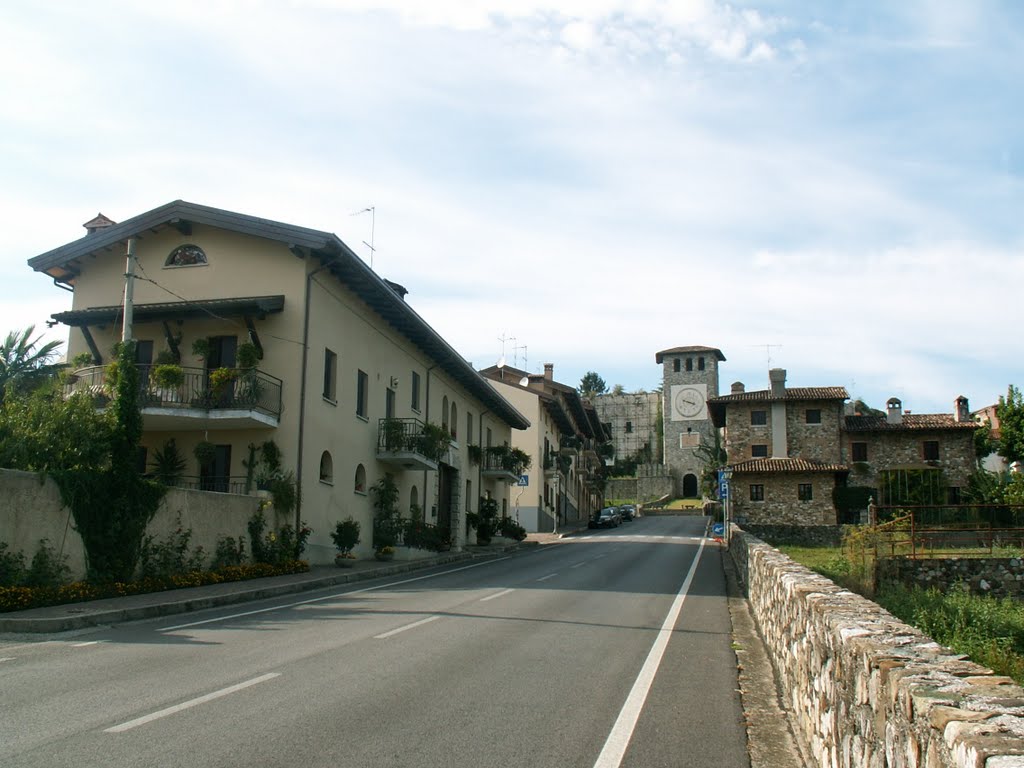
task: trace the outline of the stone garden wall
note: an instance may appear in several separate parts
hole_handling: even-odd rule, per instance
[[[844,527],[836,525],[819,525],[815,526],[799,525],[762,525],[750,523],[741,523],[740,527],[746,532],[751,534],[770,544],[783,543],[796,546],[819,547],[838,547],[841,543]]]
[[[886,582],[903,584],[908,587],[936,588],[944,592],[959,589],[975,594],[1020,598],[1024,592],[1024,561],[1020,558],[945,558],[927,559],[886,558],[879,559],[877,576],[880,583]]]
[[[777,673],[796,737],[812,765],[830,768],[1024,768],[1024,689],[944,648],[874,604],[799,565],[755,537],[733,525],[730,550],[748,595],[749,603]]]
[[[84,547],[74,526],[70,511],[62,505],[58,488],[53,480],[33,473],[0,469],[0,540],[8,544],[9,551],[22,551],[28,564],[38,547],[39,540],[43,538],[59,553],[67,555],[73,578],[83,578],[86,570]],[[192,530],[191,547],[202,546],[208,557],[213,555],[218,538],[244,536],[247,553],[249,549],[247,522],[257,510],[260,499],[250,496],[179,489],[169,489],[146,532],[161,540],[179,527]],[[266,514],[268,528],[292,521],[278,519],[269,509]]]

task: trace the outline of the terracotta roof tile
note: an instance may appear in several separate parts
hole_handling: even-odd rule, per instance
[[[849,472],[847,465],[827,463],[809,459],[795,458],[764,458],[750,460],[730,465],[734,473],[781,473],[836,472]]]
[[[845,430],[852,432],[918,430],[974,430],[979,425],[974,421],[957,422],[951,414],[909,414],[903,413],[901,424],[890,424],[885,416],[845,416]]]
[[[843,400],[848,399],[849,395],[845,387],[794,387],[785,389],[785,400],[797,400],[801,401],[818,400]],[[708,400],[709,404],[727,404],[743,402],[768,402],[780,399],[773,396],[771,390],[757,390],[718,396]]]

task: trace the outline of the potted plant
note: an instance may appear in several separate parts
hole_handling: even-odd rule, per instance
[[[480,445],[469,444],[467,448],[469,462],[473,465],[480,465],[482,458],[482,449]]]
[[[153,478],[163,485],[170,487],[178,485],[184,473],[186,466],[185,459],[178,450],[174,438],[169,438],[161,449],[157,449],[154,453],[153,462]]]
[[[351,567],[356,559],[351,550],[360,542],[360,523],[350,516],[346,520],[337,522],[331,537],[338,551],[335,557],[335,564],[340,567]]]
[[[383,561],[389,561],[393,560],[396,551],[394,546],[388,545],[384,545],[377,548],[374,554],[376,560]]]
[[[216,446],[211,442],[204,440],[196,444],[193,450],[194,455],[200,467],[207,466],[215,460],[216,454]]]
[[[215,397],[219,399],[227,392],[229,388],[238,377],[238,373],[236,369],[224,367],[220,367],[213,370],[209,373],[209,383]]]
[[[212,350],[210,339],[204,337],[195,340],[192,345],[192,354],[201,361],[204,361],[209,358]]]
[[[385,418],[383,426],[383,437],[384,441],[383,446],[386,451],[398,451],[404,449],[405,435],[404,423],[399,418]]]
[[[236,351],[236,359],[238,368],[247,370],[256,368],[262,356],[259,349],[252,342],[245,342],[237,346]]]

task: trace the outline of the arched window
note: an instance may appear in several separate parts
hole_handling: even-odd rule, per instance
[[[457,436],[457,409],[454,400],[451,404],[450,413],[450,423],[451,435],[454,440]]]
[[[331,455],[328,451],[323,451],[320,462],[320,473],[319,480],[327,484],[333,484],[333,461]]]
[[[410,493],[410,501],[409,505],[410,517],[414,518],[422,513],[422,511],[419,506],[418,499],[418,490],[416,486],[412,486]]]
[[[357,493],[366,494],[366,473],[363,465],[359,464],[356,469],[355,475],[354,490]]]
[[[449,402],[447,396],[443,397],[441,413],[442,413],[442,428],[446,431],[448,431],[449,423],[448,421],[449,417]]]
[[[170,253],[165,262],[165,267],[172,267],[206,265],[208,262],[207,257],[204,251],[198,246],[192,244],[188,244],[177,247]]]

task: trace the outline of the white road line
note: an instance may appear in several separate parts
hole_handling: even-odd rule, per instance
[[[536,581],[541,582],[547,581],[548,580],[558,575],[558,573],[556,572],[537,579]]]
[[[510,588],[488,596],[481,599],[480,602],[485,602],[496,599],[509,594],[516,590]]]
[[[261,676],[182,703],[104,730],[105,733],[120,733],[170,715],[216,699],[280,676],[280,673],[270,673]]]
[[[667,615],[644,664],[628,696],[593,768],[616,768],[620,766],[661,661],[691,584],[700,559],[705,542],[702,540],[686,577]]]
[[[0,658],[0,663],[10,661],[14,661],[16,657],[2,657],[4,658]]]
[[[84,642],[72,644],[72,647],[86,647],[99,644],[105,641],[88,641]]]
[[[374,636],[374,639],[385,639],[409,630],[434,621],[440,618],[440,616],[434,615],[387,632]]]
[[[486,561],[438,573],[421,576],[361,589],[337,593],[331,595],[249,611],[158,629],[159,632],[167,632],[254,615],[332,600],[341,597],[361,594],[433,578],[487,565],[511,558],[509,556]]]
[[[570,566],[570,569],[573,569],[578,568],[583,566],[588,562],[586,561],[582,561]]]

